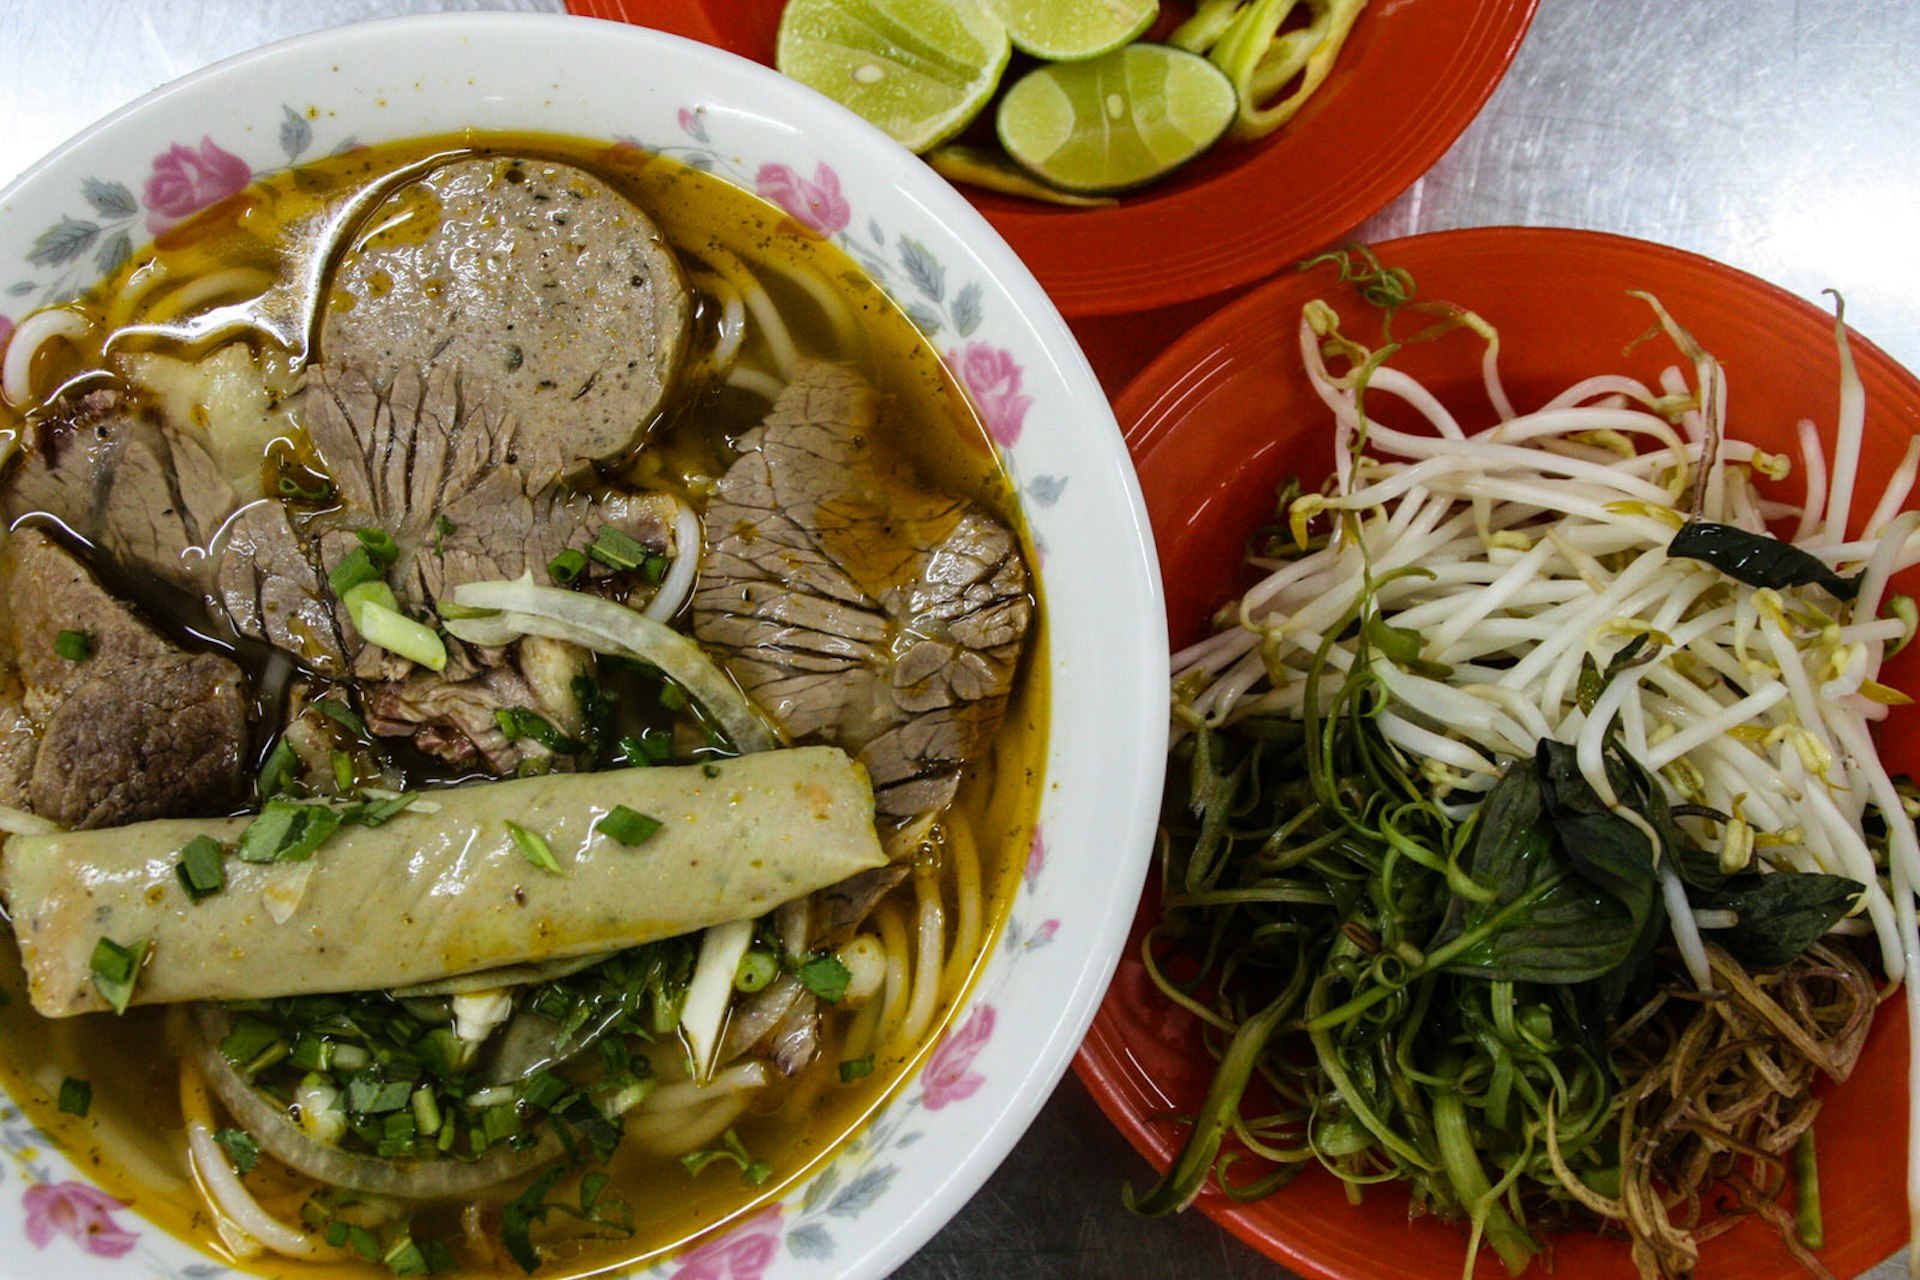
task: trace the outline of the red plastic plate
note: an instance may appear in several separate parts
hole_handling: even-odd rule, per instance
[[[1371,0],[1330,76],[1292,122],[1258,143],[1222,145],[1169,180],[1103,210],[1071,210],[968,190],[969,196],[1033,270],[1061,310],[1068,315],[1109,314],[1148,309],[1208,295],[1261,277],[1341,237],[1400,193],[1431,166],[1474,118],[1505,72],[1531,21],[1536,0]],[[771,65],[782,0],[568,0],[573,12],[638,23],[701,39]],[[1192,5],[1166,0],[1156,34],[1164,34]]]
[[[1797,459],[1795,423],[1811,417],[1830,438],[1839,388],[1832,317],[1802,299],[1708,259],[1639,241],[1575,231],[1491,228],[1417,237],[1378,246],[1383,261],[1412,271],[1422,298],[1468,305],[1499,327],[1506,386],[1523,409],[1590,373],[1627,371],[1649,380],[1674,359],[1664,340],[1622,348],[1649,325],[1650,311],[1626,289],[1651,290],[1726,366],[1732,431]],[[1313,485],[1331,470],[1328,416],[1300,370],[1297,329],[1302,303],[1322,295],[1357,316],[1348,288],[1323,270],[1279,277],[1201,324],[1138,376],[1115,406],[1139,470],[1159,549],[1175,647],[1203,635],[1209,612],[1243,586],[1238,560],[1245,538],[1269,517],[1276,484],[1291,474]],[[1839,1276],[1857,1275],[1892,1255],[1905,1239],[1903,1118],[1906,1112],[1905,1001],[1883,1004],[1862,1063],[1844,1086],[1828,1090],[1817,1128],[1829,1267]],[[1243,1208],[1210,1191],[1199,1207],[1255,1247],[1305,1274],[1346,1280],[1457,1280],[1465,1234],[1449,1224],[1409,1217],[1407,1196],[1396,1187],[1377,1187],[1355,1208],[1334,1179],[1312,1168],[1272,1198]],[[1150,891],[1130,946],[1075,1066],[1109,1117],[1157,1169],[1165,1170],[1186,1132],[1164,1115],[1196,1111],[1211,1069],[1191,1018],[1158,995],[1138,958],[1139,935],[1158,915]],[[1864,340],[1852,344],[1870,405],[1858,510],[1864,510],[1920,425],[1920,382]],[[1755,1279],[1802,1275],[1767,1225],[1748,1220],[1706,1246],[1698,1276]],[[1402,349],[1394,364],[1420,378],[1453,408],[1482,405],[1475,351],[1464,337]],[[1625,1245],[1582,1233],[1554,1237],[1552,1275],[1564,1280],[1633,1275]],[[1920,767],[1920,710],[1895,710],[1881,749],[1896,770]],[[1887,679],[1911,689],[1920,678],[1920,660],[1911,649],[1889,666]],[[1503,1275],[1490,1250],[1482,1251],[1479,1275]]]

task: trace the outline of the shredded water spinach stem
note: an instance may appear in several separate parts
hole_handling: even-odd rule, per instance
[[[1259,1199],[1317,1162],[1359,1199],[1373,1183],[1399,1182],[1415,1207],[1463,1224],[1465,1275],[1484,1243],[1517,1275],[1557,1229],[1602,1227],[1625,1235],[1642,1276],[1688,1275],[1703,1243],[1746,1213],[1764,1218],[1811,1273],[1824,1276],[1810,1085],[1851,1072],[1881,990],[1858,950],[1872,940],[1887,978],[1903,973],[1890,902],[1914,884],[1911,792],[1872,758],[1865,723],[1905,697],[1872,678],[1884,649],[1905,643],[1913,614],[1885,595],[1889,573],[1920,560],[1920,516],[1897,516],[1860,560],[1836,556],[1841,496],[1810,505],[1804,551],[1780,542],[1762,521],[1752,477],[1784,474],[1784,463],[1729,433],[1713,358],[1658,312],[1688,367],[1652,388],[1561,401],[1556,422],[1515,412],[1495,372],[1499,335],[1469,311],[1414,301],[1413,280],[1368,256],[1333,261],[1385,320],[1378,351],[1343,337],[1333,308],[1310,303],[1300,321],[1309,374],[1336,416],[1334,476],[1319,494],[1290,483],[1248,558],[1270,578],[1219,615],[1219,633],[1175,655],[1174,732],[1160,841],[1161,916],[1140,945],[1146,973],[1198,1026],[1219,1067],[1168,1175],[1128,1203],[1147,1215],[1183,1209],[1209,1184],[1236,1200]],[[1392,316],[1406,309],[1439,318],[1401,343],[1477,335],[1495,427],[1453,417],[1390,366]],[[1781,807],[1767,780],[1779,778],[1825,808]],[[1421,438],[1399,422],[1408,406],[1435,430]]]

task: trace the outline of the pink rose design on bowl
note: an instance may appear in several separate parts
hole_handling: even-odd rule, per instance
[[[812,180],[805,179],[787,164],[771,163],[762,166],[756,176],[756,194],[777,204],[791,216],[824,237],[846,228],[850,220],[850,209],[842,194],[837,174],[825,163],[817,165]]]
[[[983,1076],[969,1070],[974,1059],[992,1036],[996,1015],[992,1006],[983,1004],[975,1007],[965,1022],[949,1032],[930,1056],[923,1074],[923,1103],[928,1111],[934,1111],[971,1096],[985,1081]]]
[[[15,329],[15,323],[8,317],[0,314],[0,357],[3,357]]]
[[[204,137],[198,150],[178,143],[154,159],[152,172],[145,185],[142,199],[149,210],[147,228],[156,235],[186,218],[246,188],[252,181],[252,172],[244,161],[214,144],[210,137]]]
[[[1030,886],[1038,877],[1044,868],[1047,852],[1042,830],[1037,825],[1032,834],[1029,853],[1023,869],[1023,878]]]
[[[69,1181],[55,1184],[38,1184],[27,1189],[22,1200],[26,1215],[25,1236],[35,1247],[45,1249],[57,1233],[71,1238],[90,1254],[111,1258],[123,1256],[137,1244],[138,1234],[121,1228],[112,1217],[113,1211],[126,1205],[85,1183]]]
[[[948,362],[972,397],[982,416],[990,436],[1002,447],[1010,448],[1018,442],[1031,398],[1021,394],[1022,368],[1008,351],[983,343],[970,343],[962,350],[948,353]]]
[[[781,1233],[780,1220],[783,1206],[775,1204],[738,1227],[684,1255],[673,1280],[762,1280],[765,1270],[777,1256]]]

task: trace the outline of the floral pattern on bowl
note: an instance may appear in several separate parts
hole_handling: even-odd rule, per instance
[[[1008,918],[969,995],[914,1077],[856,1135],[784,1194],[683,1254],[644,1265],[639,1274],[688,1280],[785,1280],[882,1274],[925,1240],[992,1171],[982,1139],[1030,1120],[1065,1069],[1123,940],[1146,859],[1160,770],[1114,748],[1164,731],[1165,631],[1144,511],[1110,409],[1063,323],[1013,254],[959,196],[868,127],[761,67],[653,32],[555,18],[492,14],[407,19],[336,29],[234,60],[141,102],[57,152],[0,195],[0,349],[31,310],[73,298],[125,261],[138,245],[268,173],[357,143],[467,128],[541,130],[629,142],[721,175],[766,199],[855,258],[932,341],[972,398],[1016,485],[1035,547],[1044,551],[1053,709],[1047,793]],[[104,1280],[108,1277],[207,1280],[227,1268],[151,1225],[94,1184],[13,1106],[0,1096],[0,1241],[0,1280]],[[566,92],[539,68],[557,66],[594,93]]]

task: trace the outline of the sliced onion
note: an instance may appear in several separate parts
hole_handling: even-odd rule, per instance
[[[351,1190],[415,1200],[429,1200],[464,1196],[531,1172],[563,1154],[562,1144],[550,1128],[542,1130],[538,1143],[523,1152],[501,1143],[471,1163],[453,1159],[385,1158],[347,1152],[305,1136],[278,1105],[256,1091],[235,1069],[217,1047],[229,1021],[224,1011],[211,1004],[198,1007],[199,1034],[194,1045],[195,1061],[232,1117],[270,1154],[297,1171],[320,1182]]]
[[[500,610],[491,617],[447,619],[446,629],[460,639],[482,646],[498,645],[524,633],[571,640],[601,654],[633,658],[654,665],[696,699],[743,752],[766,750],[779,746],[780,736],[771,724],[696,643],[670,627],[624,605],[583,593],[535,584],[528,575],[519,579],[462,583],[453,594],[459,607]]]

